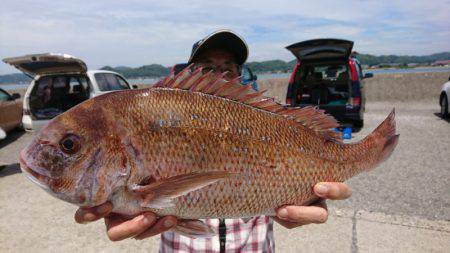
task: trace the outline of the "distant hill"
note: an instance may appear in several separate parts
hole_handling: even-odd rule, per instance
[[[450,52],[441,52],[443,53],[438,53],[425,56],[406,56],[388,55],[376,56],[368,54],[358,54],[357,57],[360,61],[363,64],[371,66],[383,64],[393,64],[391,63],[403,65],[411,63],[425,64],[429,64],[441,60],[450,60]]]
[[[445,52],[424,56],[408,56],[388,55],[376,56],[368,54],[358,54],[357,57],[363,65],[373,66],[383,64],[392,64],[405,65],[411,63],[416,63],[420,65],[428,65],[436,61],[443,60],[450,60],[450,52]],[[167,67],[157,64],[150,65],[145,65],[137,68],[121,67],[114,67],[106,66],[101,69],[115,71],[123,75],[128,78],[143,77],[159,77],[167,75],[169,72],[171,67]],[[253,72],[257,73],[286,72],[292,71],[296,63],[296,59],[288,62],[281,60],[268,60],[270,61],[254,62],[250,62],[246,63]]]
[[[126,67],[122,67],[124,66],[112,68],[114,67],[107,66],[100,68],[103,70],[115,71],[121,74],[127,78],[144,77],[159,77],[168,75],[171,67],[165,67],[161,65],[157,64],[152,64],[150,65],[145,65],[140,67],[134,68]]]
[[[29,84],[31,80],[31,78],[24,74],[20,73],[13,73],[15,74],[0,75],[0,84]]]
[[[252,71],[256,73],[281,72],[287,72],[292,71],[296,64],[296,60],[294,60],[287,62],[280,60],[269,60],[271,61],[255,62],[248,62],[247,64]]]
[[[369,54],[358,54],[357,57],[363,65],[374,66],[380,66],[394,64],[401,66],[405,66],[408,64],[415,63],[421,65],[428,65],[436,61],[450,60],[450,52],[444,52],[423,56],[409,56],[385,55],[377,56]],[[159,77],[166,76],[172,67],[165,67],[159,64],[152,64],[135,68],[123,66],[114,67],[106,66],[100,69],[114,71],[123,75],[127,78],[148,77]],[[296,63],[296,59],[288,62],[280,60],[268,60],[270,61],[254,62],[248,62],[247,64],[254,73],[287,72],[292,71]],[[9,83],[26,83],[30,82],[30,78],[23,74],[9,74],[7,75],[0,75],[0,83],[6,84]]]

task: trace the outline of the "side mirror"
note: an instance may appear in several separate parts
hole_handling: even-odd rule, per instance
[[[374,76],[373,73],[366,73],[363,78],[365,79],[366,78],[372,78]]]
[[[134,89],[138,89],[138,86],[136,85],[132,85],[133,90]]]
[[[22,96],[18,93],[14,93],[11,95],[11,99],[14,100],[19,98]]]

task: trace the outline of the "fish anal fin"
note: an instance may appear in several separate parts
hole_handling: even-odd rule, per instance
[[[200,220],[178,220],[177,225],[176,227],[171,230],[182,235],[189,237],[193,239],[198,238],[209,238],[215,236],[216,234],[209,226],[202,221]]]
[[[224,171],[210,171],[208,172],[202,172],[185,174],[172,177],[151,183],[147,185],[137,185],[132,187],[131,191],[136,194],[141,195],[144,201],[140,204],[144,207],[161,209],[162,208],[171,207],[174,205],[173,200],[178,197],[185,195],[191,192],[202,188],[221,180],[232,177],[236,174]]]

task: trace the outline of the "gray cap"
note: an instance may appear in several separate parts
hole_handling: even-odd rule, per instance
[[[193,45],[191,55],[188,62],[189,64],[193,62],[200,54],[209,49],[220,49],[229,52],[234,55],[237,64],[242,65],[246,60],[248,56],[248,48],[246,43],[241,37],[230,30],[218,30],[198,41]]]

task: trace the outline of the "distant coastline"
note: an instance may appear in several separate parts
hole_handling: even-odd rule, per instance
[[[435,66],[445,66],[450,67],[450,52],[444,52],[435,54],[420,56],[412,56],[386,55],[376,56],[368,54],[362,54],[356,53],[356,57],[361,63],[364,69],[369,69],[375,73],[380,71],[382,72],[386,69],[406,69],[429,68]],[[114,71],[121,74],[129,80],[136,79],[157,79],[166,76],[170,71],[173,66],[163,66],[159,64],[150,64],[137,67],[116,66],[118,67],[105,66],[100,69]],[[284,73],[290,73],[294,68],[297,63],[296,59],[290,61],[276,60],[272,60],[257,62],[247,62],[246,65],[251,69],[253,73],[260,75]],[[30,78],[21,73],[14,73],[16,74],[0,75],[0,84],[26,84],[30,82]]]
[[[435,66],[437,67],[420,67],[398,68],[379,68],[365,69],[364,72],[370,72],[376,75],[383,74],[396,74],[419,73],[438,73],[447,72],[450,76],[450,66],[445,66],[441,67]],[[270,79],[289,78],[292,72],[276,72],[274,73],[261,73],[257,74],[258,78],[258,81],[266,80]],[[130,84],[145,85],[150,85],[158,81],[163,77],[157,78],[151,77],[149,78],[141,77],[139,78],[128,78],[127,80]],[[26,89],[29,85],[29,81],[28,83],[16,84],[11,83],[9,84],[0,84],[0,88],[10,91]]]

